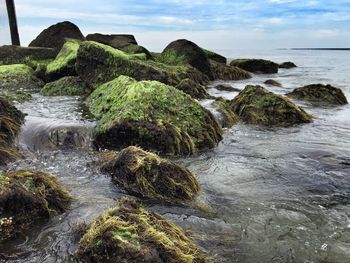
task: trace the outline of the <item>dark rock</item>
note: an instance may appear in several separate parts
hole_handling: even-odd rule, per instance
[[[279,63],[279,68],[283,68],[288,69],[298,67],[292,62],[284,62],[280,64]]]
[[[264,83],[271,86],[282,87],[282,84],[277,81],[272,79],[269,79],[264,82]]]
[[[75,39],[80,40],[85,40],[85,39],[79,28],[74,24],[68,21],[64,21],[51,26],[41,32],[29,45],[31,47],[43,47],[54,48],[58,53],[61,49],[65,42],[65,38]]]
[[[218,62],[218,63],[227,64],[227,58],[223,56],[212,51],[211,51],[204,49],[203,50],[206,54],[208,58],[208,59]]]
[[[204,86],[201,85],[190,79],[184,79],[175,87],[178,89],[188,94],[192,97],[198,99],[205,99],[210,97],[210,96]]]
[[[238,67],[228,65],[216,62],[217,61],[210,60],[210,66],[212,74],[212,78],[215,80],[238,80],[247,79],[251,78],[251,75],[246,71]]]
[[[231,102],[232,109],[239,117],[244,122],[250,124],[254,124],[270,126],[278,126],[285,127],[301,123],[308,123],[312,122],[312,117],[299,107],[285,97],[277,95],[260,86],[255,86],[247,85],[245,89],[236,96]]]
[[[241,90],[237,88],[232,87],[231,85],[225,84],[219,84],[215,86],[214,87],[214,88],[220,91],[235,92],[240,92]]]
[[[214,106],[218,108],[217,109],[221,116],[219,119],[221,123],[223,128],[229,128],[231,127],[239,121],[239,119],[235,112],[231,109],[230,105],[230,101],[223,98],[224,97],[218,97],[213,103]]]
[[[288,97],[320,104],[343,105],[348,103],[347,99],[341,89],[334,87],[330,85],[316,84],[313,84],[298,88],[287,94]]]
[[[278,64],[268,60],[258,59],[237,59],[232,61],[231,61],[230,65],[232,66],[236,66],[243,69],[253,73],[262,74],[268,74],[277,73],[278,71],[279,66]]]

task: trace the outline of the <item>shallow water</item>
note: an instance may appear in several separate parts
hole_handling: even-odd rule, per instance
[[[314,107],[305,103],[297,102],[316,118],[314,123],[287,128],[269,129],[256,126],[239,124],[225,131],[225,138],[214,150],[194,156],[175,160],[185,165],[196,175],[202,187],[200,198],[206,201],[215,210],[215,215],[207,215],[194,209],[147,204],[153,209],[174,220],[192,234],[194,238],[216,262],[350,262],[350,106],[334,107]],[[20,108],[29,114],[18,141],[26,151],[27,159],[14,164],[14,168],[29,168],[50,172],[77,197],[69,211],[62,215],[53,218],[32,230],[26,239],[0,246],[0,251],[15,255],[6,262],[70,262],[76,246],[71,234],[74,224],[91,220],[107,208],[112,206],[123,193],[111,183],[110,178],[98,173],[90,164],[95,159],[89,143],[91,129],[94,123],[83,118],[78,99],[65,97],[47,98],[35,95],[32,102],[21,104]],[[292,60],[300,67],[269,75],[255,75],[252,79],[234,82],[224,82],[242,90],[246,84],[262,84],[268,77],[282,82],[283,88],[267,87],[277,93],[284,94],[301,85],[323,82],[333,84],[343,89],[350,100],[350,52],[340,51],[297,51],[277,50],[272,52],[230,53],[231,57],[263,57],[279,62]],[[40,135],[62,128],[75,131],[77,140],[69,148],[60,139],[47,144],[40,144]],[[221,92],[209,87],[209,93],[232,99],[237,93]]]

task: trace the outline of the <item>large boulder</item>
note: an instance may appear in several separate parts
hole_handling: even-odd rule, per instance
[[[82,81],[79,77],[68,76],[46,84],[42,89],[40,93],[45,96],[74,96],[87,94],[90,89],[86,83]]]
[[[16,137],[20,130],[20,128],[24,121],[24,114],[20,111],[11,103],[6,99],[4,97],[0,97],[0,166],[4,166],[9,162],[13,161],[19,157],[19,155],[15,148],[13,147],[13,143]]]
[[[99,119],[100,119],[94,133],[94,142],[97,147],[111,149],[130,146],[131,145],[139,145],[144,148],[159,151],[164,153],[181,154],[189,154],[204,149],[214,148],[222,138],[222,130],[219,124],[212,114],[200,105],[188,95],[180,91],[175,88],[156,81],[138,81],[126,76],[121,76],[113,80],[100,86],[88,97],[87,102],[91,112]]]
[[[280,64],[279,63],[279,68],[281,68],[288,69],[297,67],[293,62],[287,61],[289,62],[284,62]]]
[[[12,90],[16,91],[23,90],[39,90],[44,84],[44,82],[36,77],[32,68],[24,64],[14,64],[12,65],[6,65],[0,66],[0,90]]]
[[[208,262],[201,251],[185,233],[180,227],[158,214],[142,207],[138,202],[128,198],[124,198],[119,201],[117,206],[108,210],[94,221],[88,226],[80,241],[76,256],[79,261],[84,262],[118,262],[137,263],[141,262],[158,263],[203,263]]]
[[[228,65],[216,62],[217,61],[210,60],[210,66],[212,74],[213,79],[219,80],[238,80],[247,79],[251,78],[251,75],[246,71],[238,67]]]
[[[297,88],[291,92],[287,94],[287,96],[296,99],[308,101],[314,103],[321,104],[340,105],[349,104],[344,94],[341,89],[334,87],[330,85],[316,84],[312,84],[303,87]]]
[[[83,40],[85,39],[79,28],[74,24],[68,21],[64,21],[51,26],[41,32],[29,45],[31,47],[45,47],[52,48],[59,52],[64,44],[65,42],[65,38],[75,39],[79,40]]]
[[[301,123],[308,123],[312,122],[312,117],[299,107],[285,97],[277,95],[260,86],[255,86],[247,85],[245,89],[236,96],[231,102],[232,109],[239,117],[242,121],[249,124],[253,124],[271,126],[278,126],[285,127]]]
[[[78,74],[84,81],[95,86],[104,83],[122,75],[126,75],[134,78],[138,80],[156,80],[169,85],[177,85],[182,79],[189,78],[201,84],[209,82],[209,79],[204,75],[192,67],[182,66],[175,66],[167,65],[146,59],[145,54],[129,54],[122,51],[100,43],[89,41],[85,41],[80,46],[77,57],[76,68]]]
[[[20,170],[6,173],[0,171],[0,241],[16,237],[22,234],[23,236],[23,231],[42,218],[48,218],[55,214],[64,212],[69,206],[69,204],[72,199],[68,193],[58,183],[55,177],[49,175],[44,173]]]
[[[250,72],[260,74],[268,74],[277,73],[278,71],[279,65],[276,63],[268,60],[260,59],[236,59],[231,61],[230,65],[238,67]]]
[[[169,160],[164,159],[153,153],[145,151],[139,147],[129,146],[121,151],[115,158],[102,166],[102,171],[108,172],[112,176],[113,182],[130,193],[141,197],[170,202],[177,202],[190,201],[195,197],[199,190],[199,185],[196,179],[189,170]]]
[[[77,53],[80,45],[80,41],[72,39],[66,39],[66,40],[62,48],[54,60],[47,65],[45,75],[45,81],[52,81],[56,80],[65,76],[76,76],[77,74],[75,68],[75,64],[77,57]]]
[[[205,87],[194,81],[190,79],[183,79],[179,84],[175,86],[178,89],[188,94],[192,97],[198,99],[206,99],[210,97]]]
[[[134,36],[132,35],[117,34],[107,35],[97,33],[93,34],[90,34],[86,36],[86,40],[93,41],[101,43],[123,51],[127,53],[135,54],[142,53],[146,54],[147,58],[151,60],[152,56],[151,53],[145,48],[141,46],[138,45]]]
[[[163,63],[173,65],[179,65],[188,64],[192,66],[211,78],[212,78],[211,70],[208,57],[203,49],[202,49],[194,43],[188,40],[184,39],[180,39],[172,42],[164,49],[161,55],[160,59]]]
[[[203,50],[206,54],[208,58],[208,59],[218,62],[218,63],[227,64],[227,58],[219,54],[209,50],[203,49]]]

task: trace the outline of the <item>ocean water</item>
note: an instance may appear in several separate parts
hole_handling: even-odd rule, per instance
[[[324,107],[315,107],[307,103],[295,101],[316,118],[313,123],[284,128],[267,128],[251,125],[238,124],[226,130],[223,141],[213,150],[188,157],[173,159],[189,168],[196,176],[201,186],[200,199],[211,207],[214,212],[209,214],[189,208],[146,203],[148,207],[173,220],[184,228],[215,262],[321,262],[344,263],[350,262],[350,106]],[[27,120],[18,141],[28,158],[13,164],[13,169],[22,168],[38,169],[52,173],[77,199],[66,213],[53,218],[32,229],[26,236],[15,242],[0,244],[0,253],[8,255],[6,262],[73,262],[72,256],[77,246],[72,233],[75,224],[90,221],[116,202],[125,193],[112,184],[109,178],[93,168],[94,153],[87,143],[76,149],[62,147],[58,142],[47,147],[33,146],[46,132],[50,134],[56,129],[72,127],[88,141],[90,134],[86,131],[93,128],[94,122],[85,119],[81,112],[79,97],[45,98],[35,94],[33,101],[18,105],[27,114]],[[266,87],[275,93],[284,94],[299,86],[315,83],[328,83],[341,88],[350,101],[350,51],[298,51],[282,50],[260,51],[238,51],[223,51],[228,56],[234,58],[266,58],[277,62],[292,61],[299,66],[293,69],[281,69],[278,74],[264,75],[255,75],[249,80],[224,82],[242,90],[247,84],[263,84],[264,80],[271,78],[281,82],[283,87]],[[238,92],[221,92],[214,89],[214,83],[207,88],[211,94],[232,99]]]

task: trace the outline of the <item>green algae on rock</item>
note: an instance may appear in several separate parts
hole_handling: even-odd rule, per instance
[[[75,64],[77,57],[77,53],[80,45],[80,41],[71,39],[67,39],[64,44],[62,48],[54,60],[48,64],[46,68],[45,79],[49,81],[53,81],[65,76],[76,76],[77,74],[75,68]]]
[[[200,150],[207,149],[215,147],[222,138],[223,131],[215,118],[209,111],[205,109],[188,95],[180,91],[175,88],[156,81],[138,81],[126,76],[121,76],[113,80],[98,87],[87,99],[87,105],[89,106],[91,113],[100,119],[94,133],[94,142],[97,147],[111,149],[125,147],[132,145],[139,145],[144,148],[159,151],[164,153],[181,154],[190,154]]]
[[[210,261],[204,257],[202,252],[185,233],[180,227],[157,213],[148,210],[144,208],[137,202],[129,198],[122,198],[116,207],[109,209],[102,215],[93,221],[81,238],[76,255],[77,259],[83,262],[108,262],[131,263],[147,262],[158,263],[204,263]]]
[[[269,79],[267,80],[263,83],[271,86],[282,87],[282,84],[277,81],[272,79]]]
[[[16,102],[21,103],[28,101],[29,101],[32,99],[32,95],[28,92],[22,91],[16,91],[0,90],[0,97],[2,97],[11,102],[16,103]]]
[[[78,77],[68,76],[69,77],[64,77],[52,82],[48,83],[44,86],[40,92],[42,95],[47,96],[71,96],[82,95],[87,94],[90,89],[89,89],[88,85],[84,82]]]
[[[216,62],[217,61],[210,60],[210,65],[213,79],[218,80],[218,79],[223,80],[240,80],[247,79],[251,78],[251,75],[246,71],[238,67],[228,65]]]
[[[69,206],[69,204],[72,199],[65,189],[62,188],[58,183],[55,177],[39,172],[21,170],[6,173],[2,172],[0,175],[0,221],[5,222],[5,224],[0,224],[0,241],[16,237],[20,235],[23,231],[40,218],[48,218],[53,215],[64,212]]]
[[[340,105],[349,104],[344,94],[341,89],[334,87],[330,85],[316,84],[312,84],[303,87],[297,88],[291,92],[285,95],[289,97],[296,99],[308,101],[314,103],[321,104]]]
[[[206,54],[208,58],[209,59],[215,61],[219,63],[226,64],[227,62],[227,58],[219,54],[209,50],[205,49],[202,48],[202,49]]]
[[[179,84],[175,86],[178,89],[188,94],[192,97],[198,99],[205,99],[210,97],[205,87],[201,85],[190,79],[183,79]]]
[[[260,59],[236,59],[231,61],[230,65],[238,67],[250,72],[260,74],[268,74],[277,73],[278,71],[279,65],[276,63],[268,60]]]
[[[239,122],[239,119],[235,112],[231,109],[230,105],[230,101],[222,97],[218,97],[213,103],[213,105],[217,107],[217,111],[221,114],[220,122],[221,122],[223,128],[229,128],[233,126],[235,124]]]
[[[111,174],[114,183],[126,190],[130,193],[139,196],[157,200],[161,200],[173,203],[193,200],[199,190],[199,185],[196,179],[189,170],[169,160],[161,158],[157,155],[153,153],[145,151],[139,147],[129,146],[118,153],[116,157],[103,165],[101,170]]]
[[[13,90],[17,91],[24,90],[38,90],[45,84],[41,80],[34,76],[34,72],[32,68],[24,64],[15,64],[11,65],[6,65],[0,66],[0,90]]]
[[[231,102],[232,109],[244,123],[261,125],[287,127],[295,124],[304,123],[308,123],[312,122],[312,117],[301,108],[285,97],[277,95],[260,86],[255,86],[247,85],[245,89],[236,96]]]

